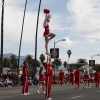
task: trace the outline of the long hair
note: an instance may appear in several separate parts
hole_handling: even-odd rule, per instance
[[[40,74],[42,73],[43,67],[40,67],[39,75]]]

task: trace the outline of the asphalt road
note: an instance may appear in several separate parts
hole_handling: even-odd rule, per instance
[[[81,86],[82,88],[81,89],[75,88],[71,86],[68,86],[68,84],[66,85],[61,86],[59,85],[54,85],[52,86],[52,90],[51,94],[52,100],[100,100],[100,87],[98,88],[95,87],[93,83],[91,87],[92,88],[88,88],[86,89],[82,83]],[[42,88],[40,92],[42,93],[38,94],[36,93],[37,89],[37,86],[30,86],[29,89],[30,95],[25,96],[21,95],[21,91],[22,87],[20,86],[16,87],[10,87],[0,88],[0,100],[44,100],[44,95],[42,90]]]

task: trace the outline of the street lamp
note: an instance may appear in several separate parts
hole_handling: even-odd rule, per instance
[[[91,61],[93,61],[93,57],[96,56],[100,56],[100,54],[95,54],[97,55],[91,55]]]
[[[61,39],[63,40],[59,40],[55,42],[54,40],[54,84],[55,82],[55,44],[60,41],[66,41],[66,39]]]
[[[100,56],[100,54],[95,54],[97,55],[91,55],[91,60],[93,60],[93,57],[96,56]]]

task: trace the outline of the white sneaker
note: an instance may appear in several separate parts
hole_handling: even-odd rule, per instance
[[[38,94],[41,94],[39,93],[41,92],[37,91]]]
[[[27,93],[23,93],[25,94],[20,94],[23,95],[27,95]]]
[[[87,87],[90,88],[92,87]]]
[[[87,87],[86,86],[86,88],[87,88]]]
[[[43,93],[45,94],[45,90]]]
[[[26,93],[28,95],[31,93]]]
[[[81,89],[81,87],[78,88]]]
[[[44,100],[51,100],[53,98],[47,98]]]

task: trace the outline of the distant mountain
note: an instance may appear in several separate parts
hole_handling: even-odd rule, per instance
[[[22,65],[25,58],[25,56],[20,56],[20,65],[19,63],[20,67]],[[7,53],[9,54],[3,54],[3,58],[7,57],[5,58],[11,58],[9,57],[13,54],[11,53]],[[16,54],[17,58],[19,57],[17,56]],[[14,55],[15,55],[15,54],[14,53]]]

